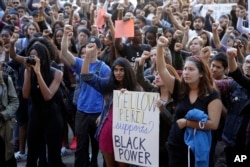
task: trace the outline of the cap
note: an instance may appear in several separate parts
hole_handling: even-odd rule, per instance
[[[38,16],[39,15],[39,11],[37,10],[33,10],[31,13],[32,16],[36,16],[34,15]]]
[[[95,43],[98,48],[101,48],[101,43],[98,37],[94,36],[90,36],[87,41],[87,44],[91,43]]]

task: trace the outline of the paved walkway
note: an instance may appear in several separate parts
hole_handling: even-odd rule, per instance
[[[72,154],[65,156],[62,157],[63,162],[65,163],[67,167],[74,167],[74,151]],[[103,159],[102,154],[99,150],[98,159],[98,166],[101,167],[103,166]],[[22,162],[18,162],[17,167],[26,167],[26,161]],[[73,137],[72,131],[71,131],[69,127],[69,141],[71,141]],[[91,151],[91,148],[90,149]]]
[[[67,167],[74,167],[74,153],[71,154],[67,156],[62,157],[63,162],[64,162]],[[98,161],[98,166],[100,167],[104,166],[101,164],[103,164],[103,160],[101,152],[99,152]],[[17,167],[24,167],[26,166],[26,162],[25,161],[23,162],[18,162]]]

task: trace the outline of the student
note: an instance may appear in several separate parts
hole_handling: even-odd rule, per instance
[[[62,116],[60,112],[60,107],[58,107],[57,100],[58,96],[56,94],[60,84],[63,76],[62,72],[50,66],[50,59],[51,57],[49,49],[43,44],[39,42],[34,42],[33,43],[34,39],[27,48],[27,55],[30,55],[30,59],[32,59],[36,62],[32,64],[26,60],[26,69],[24,74],[23,97],[27,99],[30,98],[31,100],[28,127],[28,135],[27,139],[28,147],[27,167],[32,166],[36,166],[40,150],[44,143],[46,144],[48,151],[48,166],[50,167],[54,166],[63,167],[64,165],[62,161],[60,153],[62,137],[63,127],[63,123]]]
[[[168,91],[167,87],[163,82],[157,71],[156,70],[154,84],[153,84],[147,79],[143,76],[143,72],[144,70],[143,66],[146,60],[147,59],[152,56],[151,53],[145,51],[141,57],[139,61],[139,64],[137,68],[136,77],[138,82],[142,87],[144,91],[149,92],[159,92],[160,94],[160,99],[158,100],[156,104],[160,111],[160,127],[159,134],[160,138],[159,143],[159,166],[162,167],[167,167],[168,165],[168,156],[166,146],[167,139],[169,132],[171,126],[173,121],[174,115],[174,111],[175,105],[171,96],[171,93]],[[167,68],[171,75],[178,79],[179,79],[179,75],[178,74],[172,66],[168,64],[166,64],[166,68]]]
[[[24,73],[24,83],[22,89],[23,98],[30,100],[29,118],[28,123],[27,144],[28,148],[27,167],[32,166],[30,167],[37,166],[37,161],[39,157],[39,163],[47,163],[45,147],[47,145],[48,153],[48,166],[54,166],[63,167],[62,159],[60,154],[63,129],[63,123],[60,105],[58,105],[59,98],[61,98],[57,93],[63,75],[61,71],[51,67],[50,60],[53,60],[55,55],[56,55],[56,51],[51,42],[46,38],[35,38],[31,40],[27,48],[26,53],[29,57],[24,57],[17,55],[14,50],[14,44],[18,38],[18,34],[13,34],[11,39],[10,54],[12,58],[16,61],[25,65],[26,69]]]
[[[241,118],[241,124],[240,128],[237,132],[237,136],[235,135],[232,136],[237,138],[231,138],[234,145],[228,145],[225,150],[226,154],[227,162],[229,167],[234,166],[235,166],[234,160],[233,160],[237,154],[246,155],[248,158],[250,155],[250,141],[249,136],[250,134],[249,129],[250,125],[249,112],[249,108],[250,104],[249,95],[250,87],[249,89],[250,78],[249,80],[250,72],[250,56],[248,55],[245,59],[242,67],[243,71],[243,73],[238,66],[236,60],[237,54],[237,50],[234,48],[232,48],[227,50],[228,65],[229,69],[229,74],[237,83],[248,91],[248,96],[249,97],[245,96],[245,100],[243,94],[239,94],[242,98],[239,99],[235,98],[235,100],[241,100],[245,101],[245,104],[240,106],[238,109],[238,113]],[[249,159],[241,163],[237,163],[237,166],[249,166],[250,164]],[[224,130],[228,132],[232,132],[232,130],[230,126],[229,128],[225,129]],[[239,125],[239,119],[237,119],[237,124],[236,122],[235,126]],[[246,126],[246,121],[248,122]],[[224,135],[226,136],[224,137],[230,137],[228,136]],[[248,128],[243,127],[245,126]],[[236,129],[235,127],[234,130]],[[231,158],[234,157],[233,159]]]
[[[112,74],[107,78],[102,78],[90,72],[89,71],[89,57],[92,50],[93,50],[91,44],[87,45],[86,56],[82,69],[81,75],[83,80],[92,86],[97,90],[102,93],[105,97],[106,102],[102,112],[101,117],[98,122],[98,129],[96,135],[99,140],[99,147],[103,154],[107,167],[112,167],[116,166],[114,155],[113,145],[112,140],[112,122],[113,112],[113,90],[120,90],[125,89],[131,91],[139,91],[140,88],[136,81],[135,75],[131,66],[129,62],[124,58],[117,58],[114,62],[112,66]],[[128,167],[129,165],[121,162],[117,162],[118,167]]]
[[[163,81],[166,85],[168,89],[172,94],[175,104],[176,102],[175,118],[169,134],[168,142],[169,164],[170,167],[185,167],[188,165],[188,161],[191,162],[192,167],[195,163],[194,158],[195,155],[190,151],[191,153],[190,159],[188,159],[188,146],[185,144],[184,137],[185,130],[188,128],[202,129],[206,131],[216,130],[218,126],[222,109],[222,104],[218,92],[214,89],[213,85],[213,81],[208,67],[204,63],[198,56],[192,56],[186,59],[185,64],[183,70],[182,79],[183,80],[179,81],[173,77],[165,67],[163,50],[164,52],[164,47],[168,45],[168,40],[164,37],[160,37],[157,44],[157,59],[156,63],[159,74]],[[208,116],[208,120],[204,123],[201,124],[201,122],[188,119],[185,118],[185,116],[191,109],[198,109],[202,111]],[[210,158],[213,158],[213,148],[206,148],[210,150]],[[206,159],[206,163],[208,163],[209,159]],[[210,161],[211,163],[214,161]]]
[[[77,103],[77,111],[75,121],[75,128],[77,140],[77,146],[75,154],[75,167],[89,167],[90,164],[94,167],[97,167],[97,160],[99,148],[96,140],[94,137],[96,130],[96,126],[95,122],[102,110],[104,103],[102,95],[98,92],[91,86],[85,82],[80,82],[80,91]],[[91,54],[90,71],[95,73],[101,77],[105,78],[110,75],[110,68],[105,64],[97,59],[98,52],[100,52],[101,48],[101,43],[99,39],[95,36],[90,36],[86,44],[94,43],[92,50]],[[82,65],[85,61],[85,59],[78,58],[73,56],[68,50],[68,38],[73,35],[73,27],[67,24],[64,28],[64,33],[62,41],[62,58],[66,60],[71,66],[72,71],[76,73],[76,75],[80,75]],[[92,156],[89,161],[89,139],[91,140]]]
[[[122,43],[121,38],[116,38],[115,41],[115,47],[120,55],[123,57],[127,58],[133,67],[134,67],[135,63],[135,59],[140,57],[144,50],[149,51],[150,51],[151,48],[150,45],[146,44],[142,44],[142,33],[139,27],[135,26],[134,27],[134,37],[128,38],[131,39],[131,43],[128,44]],[[145,64],[145,69],[150,67],[150,63],[148,60]]]

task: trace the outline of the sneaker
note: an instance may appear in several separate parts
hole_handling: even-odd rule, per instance
[[[77,138],[74,136],[72,140],[72,142],[70,146],[71,151],[72,150],[76,150],[77,144]]]
[[[19,150],[18,152],[15,153],[15,159],[18,161],[16,162],[25,161],[27,160],[27,154],[21,154]]]
[[[72,154],[72,150],[69,149],[65,147],[62,147],[61,150],[61,156],[66,156]]]

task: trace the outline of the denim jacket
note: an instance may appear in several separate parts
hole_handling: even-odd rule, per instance
[[[220,81],[216,82],[216,83],[224,97],[226,96],[228,101],[227,112],[225,123],[223,131],[222,138],[228,145],[233,146],[235,145],[235,143],[239,129],[240,129],[243,119],[243,115],[240,115],[240,113],[247,102],[250,96],[250,92],[245,89],[232,79],[227,79]]]

